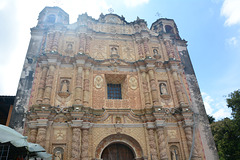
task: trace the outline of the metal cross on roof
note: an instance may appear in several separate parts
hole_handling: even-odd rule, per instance
[[[112,8],[109,8],[108,11],[112,14],[114,11]]]
[[[157,16],[159,18],[163,16],[158,12],[154,15]]]

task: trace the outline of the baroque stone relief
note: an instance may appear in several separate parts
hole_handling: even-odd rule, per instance
[[[95,75],[94,82],[94,86],[98,89],[102,88],[103,84],[103,80],[102,76],[98,75],[96,77]]]
[[[134,77],[130,77],[129,80],[129,84],[130,88],[134,90],[137,89],[138,86],[138,82],[136,78]]]

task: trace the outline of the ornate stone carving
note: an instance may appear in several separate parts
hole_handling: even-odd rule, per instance
[[[50,102],[51,93],[52,89],[52,85],[54,76],[55,66],[51,65],[50,64],[47,77],[46,81],[46,85],[44,95],[44,102],[45,104],[49,104]]]
[[[35,128],[31,128],[30,131],[29,138],[29,142],[36,143],[37,131],[37,129]]]
[[[61,147],[56,147],[53,152],[53,159],[56,160],[63,160],[64,158],[64,149]]]
[[[184,128],[187,141],[188,149],[189,149],[189,153],[191,152],[192,142],[192,137],[193,139],[192,135],[193,137],[192,132],[192,128],[189,126],[187,126]],[[196,150],[196,146],[195,144],[192,155],[193,159],[194,157],[198,157],[197,148]]]
[[[87,68],[85,69],[84,80],[84,84],[83,97],[83,101],[84,105],[87,105],[89,102],[89,84],[90,86],[89,81],[90,83],[89,76],[89,70],[91,69]]]
[[[149,69],[148,72],[150,84],[152,96],[153,105],[154,104],[158,102],[158,95],[156,85],[155,78],[155,74],[153,70],[154,69]]]
[[[170,148],[170,152],[171,160],[179,160],[180,159],[179,150],[177,146],[171,146]]]
[[[88,160],[88,144],[89,146],[88,142],[89,144],[88,139],[89,130],[88,129],[84,129],[83,131],[82,129],[82,148],[81,159],[84,160]]]
[[[40,144],[41,146],[45,148],[46,138],[46,128],[44,127],[39,127],[38,130],[37,136],[36,143]]]
[[[82,104],[82,67],[78,67],[76,79],[76,83],[75,94],[75,104]]]
[[[157,155],[156,144],[155,140],[154,131],[153,129],[148,129],[149,143],[150,149],[151,159],[154,160],[158,160]]]
[[[138,52],[140,59],[143,59],[145,57],[143,53],[142,47],[142,43],[141,40],[137,40],[139,41],[136,41],[138,50]]]
[[[42,71],[42,73],[39,85],[37,99],[37,103],[40,104],[42,102],[43,98],[44,91],[46,82],[46,80],[48,69],[46,66],[43,66]]]
[[[102,76],[98,75],[96,77],[95,75],[94,82],[94,86],[98,89],[102,88],[103,84],[103,80]]]
[[[81,152],[80,149],[80,144],[81,146],[80,142],[81,130],[82,129],[75,127],[73,129],[72,145],[71,151],[72,159],[72,160],[76,160],[80,159]]]
[[[138,82],[136,78],[134,77],[130,77],[129,80],[130,88],[134,90],[137,89],[138,85]]]
[[[166,147],[167,147],[166,145],[164,133],[164,129],[163,127],[159,127],[157,130],[158,140],[159,149],[160,157],[161,160],[168,160],[167,152]]]
[[[150,104],[150,100],[149,93],[148,85],[146,77],[146,73],[144,71],[141,73],[142,77],[142,83],[144,94],[145,101],[145,105],[146,105]]]

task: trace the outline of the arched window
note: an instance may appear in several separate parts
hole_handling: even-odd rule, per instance
[[[47,23],[55,23],[56,17],[54,14],[50,14],[52,15],[48,15],[47,19]]]
[[[173,33],[173,28],[169,25],[165,25],[165,29],[166,33]]]

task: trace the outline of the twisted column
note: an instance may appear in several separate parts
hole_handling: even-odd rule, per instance
[[[138,53],[140,57],[140,58],[144,58],[144,56],[141,44],[142,44],[141,40],[137,40],[136,43],[137,43]]]
[[[155,80],[155,76],[154,71],[151,67],[148,71],[149,78],[151,91],[152,99],[154,105],[156,102],[158,102],[158,98],[157,87]]]
[[[149,92],[148,83],[146,78],[146,74],[145,71],[142,71],[141,75],[142,77],[142,83],[144,94],[145,101],[145,105],[149,105],[151,103],[150,100]]]
[[[83,53],[84,51],[84,44],[85,36],[82,32],[79,36],[80,41],[79,44],[79,52]]]
[[[44,103],[46,104],[50,104],[51,93],[52,91],[52,87],[54,75],[55,67],[54,65],[50,65],[49,67],[48,74],[46,80],[46,85],[44,95]]]
[[[163,127],[159,127],[157,130],[158,140],[159,151],[160,155],[160,159],[163,160],[168,160],[167,151],[166,147],[167,147],[166,145],[164,133],[164,129]]]
[[[37,100],[37,104],[38,104],[42,103],[44,91],[46,83],[46,79],[48,70],[47,66],[43,66],[42,68],[42,72],[40,81],[38,91]]]
[[[148,133],[149,141],[150,151],[151,159],[154,160],[158,160],[157,155],[157,149],[155,140],[154,131],[153,129],[148,129]]]
[[[78,105],[82,104],[83,99],[82,98],[82,93],[83,95],[82,90],[82,67],[78,67],[78,69],[76,79],[75,95],[75,104],[79,104]]]
[[[171,70],[172,68],[172,74],[174,81],[176,91],[179,103],[182,104],[184,103],[183,95],[181,87],[181,84],[178,78],[178,74],[175,68],[172,67]]]
[[[150,40],[148,38],[144,38],[143,40],[144,52],[146,56],[149,56],[150,55],[149,50],[148,41]]]
[[[86,68],[85,70],[84,79],[84,86],[83,97],[83,101],[84,105],[88,105],[89,101],[89,81],[90,83],[89,79],[89,75],[90,73],[89,72],[90,68]]]
[[[40,144],[43,148],[45,148],[46,140],[46,127],[41,126],[41,127],[38,128],[37,139],[36,138],[36,143]]]
[[[189,154],[191,152],[192,142],[193,138],[192,129],[190,126],[187,126],[184,128],[187,141],[188,148],[189,150]],[[195,157],[198,157],[198,155],[195,145],[193,151],[192,155],[193,159]]]
[[[81,150],[80,152],[80,148],[81,142],[80,144],[81,129],[78,127],[74,127],[73,130],[72,145],[71,153],[72,157],[72,160],[80,160]]]
[[[52,44],[52,51],[57,51],[58,49],[58,43],[60,35],[60,32],[55,32]]]
[[[88,160],[88,148],[89,144],[88,139],[89,129],[83,129],[82,132],[82,149],[81,160]]]
[[[28,139],[28,141],[32,143],[36,143],[37,133],[37,128],[31,128],[30,131]]]

